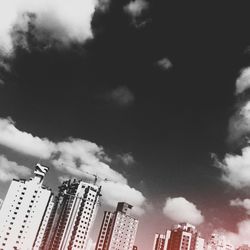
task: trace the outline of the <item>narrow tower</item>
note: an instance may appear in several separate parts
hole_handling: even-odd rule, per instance
[[[120,250],[132,250],[134,245],[138,224],[138,220],[129,215],[129,213],[132,208],[132,206],[127,203],[123,202],[119,202],[116,211],[112,213],[112,212],[105,211],[103,220],[95,250],[109,250],[113,249]]]
[[[34,173],[35,176],[29,180],[22,179],[18,180],[14,179],[11,183],[0,212],[0,249],[6,250],[13,249],[31,250],[34,243],[40,227],[40,225],[45,215],[47,207],[52,198],[52,194],[51,190],[43,186],[43,181],[48,169],[48,167],[38,164],[37,163]]]

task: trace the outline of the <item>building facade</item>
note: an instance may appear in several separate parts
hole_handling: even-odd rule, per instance
[[[167,235],[163,234],[156,233],[154,238],[153,249],[154,250],[163,250],[165,249],[166,241],[166,236]]]
[[[53,200],[53,196],[52,196],[49,202],[46,210],[42,221],[41,222],[38,233],[37,233],[35,241],[33,245],[33,250],[38,250],[43,248],[41,248],[42,244],[42,241],[45,236],[46,230],[48,226],[49,220],[50,217],[53,209],[54,204]]]
[[[167,250],[168,242],[171,234],[171,230],[166,230],[165,234],[161,233],[156,233],[154,239],[153,246],[152,250]]]
[[[115,212],[105,212],[98,239],[96,246],[96,250],[132,250],[134,245],[138,224],[138,220],[132,217],[129,213],[132,208],[132,206],[124,202],[119,202]]]
[[[5,250],[14,249],[27,250],[31,250],[37,236],[39,229],[47,210],[47,208],[52,198],[52,194],[51,190],[43,186],[43,181],[48,168],[37,163],[34,173],[34,177],[29,180],[22,179],[18,180],[14,179],[11,183],[1,209],[0,214],[0,249]]]
[[[54,205],[51,211],[50,219],[48,219],[47,226],[44,232],[44,236],[42,240],[41,249],[46,250],[86,249],[88,238],[90,230],[96,215],[98,201],[100,194],[100,187],[83,181],[74,179],[63,182],[59,189],[59,193],[54,201]]]
[[[228,242],[226,238],[223,234],[215,233],[213,234],[212,234],[207,244],[207,250],[233,250],[235,249],[233,245]]]
[[[198,232],[194,226],[188,223],[181,223],[177,225],[174,225],[171,231],[170,236],[168,240],[167,249],[170,250],[203,250],[204,248],[204,239],[200,237],[199,233]]]
[[[0,201],[0,211],[3,203],[3,200],[1,198]]]

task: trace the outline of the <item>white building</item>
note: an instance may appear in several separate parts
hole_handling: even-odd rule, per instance
[[[166,244],[166,236],[167,235],[163,234],[156,233],[154,239],[153,248],[151,249],[156,250],[164,250],[164,248]]]
[[[181,224],[174,225],[171,231],[170,237],[169,237],[167,249],[170,250],[204,250],[204,242],[205,242],[203,238],[201,238],[198,232],[194,226],[188,223],[179,223]]]
[[[207,250],[233,250],[235,249],[233,245],[229,243],[224,235],[219,233],[213,233],[210,238],[207,245]]]
[[[3,203],[3,200],[1,198],[0,201],[0,211]]]
[[[40,227],[41,222],[43,219],[48,205],[51,199],[52,195],[51,191],[43,186],[43,180],[48,168],[39,164],[37,164],[34,172],[35,176],[29,180],[23,180],[25,179],[18,180],[14,179],[11,183],[0,212],[0,249],[5,250],[15,249],[26,250],[31,250]]]
[[[156,233],[154,239],[153,248],[151,249],[156,250],[166,250],[167,248],[169,237],[170,239],[171,232],[170,230],[166,230],[166,232],[167,233],[163,234]]]
[[[33,250],[37,250],[41,249],[42,241],[43,243],[43,238],[45,237],[46,229],[48,225],[50,216],[53,210],[54,203],[53,200],[53,196],[51,196],[51,198],[46,209],[46,211],[44,215],[43,219],[40,225],[39,230],[36,237],[33,247]]]
[[[118,202],[117,208],[115,212],[105,212],[97,243],[96,246],[96,250],[132,250],[134,245],[138,224],[138,220],[130,216],[129,213],[130,209],[132,209],[132,206],[124,202]]]
[[[85,249],[87,245],[89,233],[96,215],[98,201],[100,194],[100,187],[93,184],[87,183],[81,180],[70,180],[63,182],[59,189],[59,193],[55,201],[44,235],[42,242],[41,248],[50,250],[53,249],[64,250]]]

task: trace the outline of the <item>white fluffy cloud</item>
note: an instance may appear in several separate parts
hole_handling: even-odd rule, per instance
[[[16,162],[10,161],[4,156],[2,155],[0,155],[0,181],[2,181],[4,182],[12,180],[14,178],[26,177],[31,174],[31,170],[28,168],[24,166],[18,165]]]
[[[126,202],[132,205],[133,207],[132,212],[137,215],[142,215],[145,211],[144,209],[146,205],[146,199],[141,192],[135,189],[124,183],[112,182],[104,182],[104,181],[101,183],[102,187],[103,200],[105,204],[116,208],[117,202],[122,201]]]
[[[88,38],[92,37],[91,24],[92,16],[98,4],[98,0],[76,0],[72,1],[64,0],[35,0],[37,1],[29,0],[7,0],[9,1],[0,0],[0,49],[10,52],[13,47],[13,42],[11,37],[11,33],[14,26],[18,26],[21,30],[26,31],[29,22],[31,21],[28,14],[34,14],[35,16],[34,20],[32,21],[34,26],[38,29],[40,29],[48,34],[53,38],[60,42],[67,44],[72,41],[81,42],[85,41]]]
[[[187,222],[192,224],[197,225],[201,224],[204,220],[204,218],[200,210],[197,209],[196,205],[182,197],[177,197],[173,198],[167,198],[163,211],[164,215],[168,217],[170,219],[178,223],[183,222]]]
[[[239,155],[226,154],[223,161],[221,162],[216,161],[216,166],[220,168],[222,171],[222,180],[228,183],[235,188],[239,188],[250,187],[250,148],[249,146],[242,149],[242,153],[243,154]]]
[[[237,247],[243,244],[250,244],[249,231],[250,233],[250,219],[245,219],[237,224],[237,231],[235,232],[226,231],[224,230],[225,233],[224,234],[228,242],[229,242],[235,246],[236,247]],[[238,198],[230,201],[230,206],[239,207],[240,207],[246,210],[246,212],[249,216],[250,212],[250,199],[240,199]]]
[[[216,164],[222,171],[222,180],[228,183],[232,186],[236,188],[242,188],[250,186],[250,168],[249,164],[250,160],[250,146],[245,146],[242,150],[241,154],[226,154],[222,162],[221,162],[216,159]],[[245,144],[250,134],[250,101],[246,101],[245,98],[238,98],[237,101],[236,111],[231,117],[229,121],[229,125],[228,129],[229,133],[228,138],[228,142],[232,143],[236,143],[239,145]],[[236,95],[240,95],[250,87],[250,67],[249,67],[242,70],[239,77],[236,81]]]
[[[246,90],[250,88],[250,67],[248,67],[244,69],[241,72],[241,73],[236,82],[236,93],[237,95],[242,93]]]
[[[120,154],[117,156],[124,164],[129,166],[130,165],[134,164],[135,162],[135,160],[132,154],[130,153],[123,153],[125,154]]]
[[[234,115],[230,118],[229,123],[229,136],[228,138],[229,142],[236,142],[243,137],[249,134],[250,132],[250,101],[249,101],[244,104],[245,105],[240,106]]]
[[[0,52],[11,53],[13,46],[13,30],[17,28],[24,33],[24,38],[18,42],[25,44],[25,34],[28,30],[28,27],[31,22],[34,27],[34,36],[39,40],[43,40],[47,41],[50,38],[65,45],[68,45],[72,42],[83,42],[87,39],[92,37],[91,21],[96,8],[102,9],[104,12],[108,7],[111,0],[75,0],[73,1],[63,0],[8,0],[8,1],[0,0]],[[134,0],[124,7],[124,10],[133,17],[137,17],[148,7],[148,3],[144,0]]]
[[[134,102],[135,98],[133,93],[132,92],[128,87],[124,86],[120,86],[114,89],[107,95],[108,99],[112,101],[120,106],[125,107],[130,105]]]
[[[241,141],[244,136],[246,136],[250,134],[250,101],[248,101],[242,102],[243,98],[238,98],[237,101],[237,108],[234,114],[230,117],[228,131],[229,129],[228,142],[233,143]],[[240,95],[250,88],[250,67],[247,67],[240,72],[240,76],[237,78],[236,83],[236,89],[235,93],[236,95]]]
[[[250,199],[244,199],[242,200],[238,198],[230,201],[230,206],[236,207],[240,207],[245,209],[248,215],[249,214],[250,216]]]
[[[118,201],[125,201],[134,206],[134,212],[139,215],[143,213],[146,199],[141,192],[129,186],[125,177],[121,174],[111,168],[108,164],[112,161],[105,153],[103,148],[92,142],[87,141],[87,140],[71,138],[65,141],[55,143],[47,139],[42,139],[29,133],[21,131],[15,127],[14,122],[10,119],[0,119],[0,145],[10,148],[18,152],[39,158],[43,158],[50,161],[60,173],[60,180],[62,180],[68,176],[73,176],[81,178],[86,178],[93,179],[95,175],[99,177],[99,181],[103,187],[103,198],[105,203],[110,206],[115,207]],[[9,162],[4,158],[0,158],[1,167],[0,165],[1,175],[0,180],[9,180],[20,175],[21,176],[26,176],[30,171],[26,168],[18,165],[14,162]]]
[[[169,59],[165,57],[166,58],[163,58],[159,60],[158,60],[156,64],[157,64],[159,68],[165,71],[168,70],[173,67],[173,65]]]
[[[144,0],[133,0],[131,1],[124,7],[125,11],[133,17],[139,17],[137,16],[141,15],[142,11],[148,8],[148,2],[147,2]]]
[[[85,172],[102,176],[104,178],[109,178],[115,181],[125,183],[126,179],[120,174],[109,167],[105,162],[109,162],[110,158],[104,152],[103,148],[92,142],[80,139],[75,139],[71,138],[66,141],[55,143],[45,138],[42,139],[29,133],[21,131],[15,127],[14,122],[10,119],[0,119],[0,144],[21,153],[33,156],[34,157],[51,160],[52,164],[59,170],[65,173],[69,173],[76,176],[82,176]]]
[[[250,229],[250,220],[246,220],[239,222],[237,225],[237,233],[230,232],[226,232],[225,235],[228,241],[232,243],[236,247],[241,245],[244,244],[250,244],[250,239],[249,235]]]
[[[48,139],[44,138],[42,139],[29,133],[18,130],[15,126],[14,122],[10,119],[1,119],[0,117],[0,144],[15,150],[19,152],[31,155],[40,158],[49,158],[54,150],[55,150],[55,144],[49,141]]]
[[[51,158],[53,165],[59,170],[65,173],[69,173],[75,176],[81,177],[87,173],[97,175],[105,179],[105,178],[124,183],[128,182],[122,175],[112,169],[105,163],[102,161],[111,161],[104,153],[103,148],[94,143],[85,140],[79,139],[71,139],[68,141],[60,142],[56,144],[56,150],[54,154]]]

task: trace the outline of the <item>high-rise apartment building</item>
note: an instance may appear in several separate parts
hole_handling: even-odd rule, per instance
[[[46,188],[43,184],[44,177],[48,170],[48,168],[37,163],[34,173],[34,177],[29,180],[22,179],[18,180],[14,179],[11,183],[1,209],[0,214],[0,249],[5,250],[15,249],[18,250],[31,250],[37,236],[39,229],[47,210],[47,208],[52,198],[52,193],[50,189]]]
[[[51,210],[51,214],[47,224],[41,246],[41,249],[46,250],[64,250],[85,249],[87,245],[87,242],[90,230],[96,215],[97,207],[101,188],[93,184],[88,183],[81,180],[74,180],[76,179],[63,182],[59,189],[59,193],[54,201],[54,205]]]
[[[132,208],[132,206],[124,202],[119,202],[115,212],[105,212],[98,239],[96,246],[96,250],[132,250],[134,245],[138,224],[138,220],[132,217],[129,213]]]
[[[204,248],[204,239],[200,237],[199,233],[198,232],[194,226],[188,223],[181,223],[177,225],[174,225],[171,231],[167,247],[168,250],[203,250]]]

